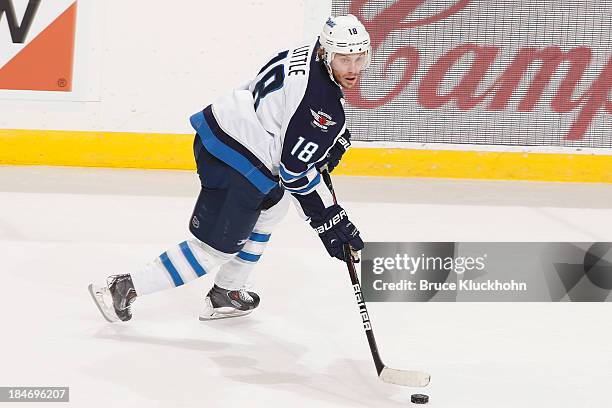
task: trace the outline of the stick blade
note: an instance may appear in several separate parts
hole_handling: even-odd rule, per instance
[[[385,366],[378,377],[382,380],[387,383],[410,387],[424,387],[428,385],[430,381],[431,376],[427,373],[419,371],[401,370],[393,369]]]

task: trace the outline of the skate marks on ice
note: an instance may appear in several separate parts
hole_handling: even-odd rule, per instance
[[[412,204],[470,205],[483,206],[504,206],[612,209],[612,185],[600,183],[571,183],[483,180],[366,177],[344,176],[333,176],[338,193],[345,201],[358,202],[378,202]],[[62,194],[151,196],[192,198],[197,196],[199,189],[198,176],[192,171],[179,171],[61,167],[29,166],[0,166],[0,192]]]
[[[196,197],[199,191],[199,180],[195,171],[183,170],[155,170],[99,168],[89,168],[50,166],[0,166],[0,192],[25,193],[61,194],[112,195],[179,197]]]
[[[397,178],[383,178],[335,176],[333,180],[338,194],[344,201],[359,202],[375,202],[410,204],[489,206],[495,207],[504,206],[571,208],[582,209],[612,209],[612,185],[601,183],[569,183],[487,180]]]
[[[144,398],[158,401],[195,402],[211,401],[202,394],[203,389],[224,393],[213,398],[218,402],[240,401],[240,394],[245,392],[255,399],[250,401],[251,406],[262,406],[274,402],[307,402],[316,406],[394,407],[405,406],[411,395],[399,387],[380,382],[370,361],[335,358],[309,365],[309,354],[317,354],[317,350],[265,332],[264,324],[250,316],[242,319],[227,319],[205,322],[186,320],[176,323],[170,330],[166,324],[140,324],[134,321],[127,324],[108,324],[93,334],[93,339],[118,342],[113,358],[125,359],[130,362],[120,370],[108,361],[99,361],[85,367],[83,372],[99,381],[116,384],[129,384],[131,390]]]

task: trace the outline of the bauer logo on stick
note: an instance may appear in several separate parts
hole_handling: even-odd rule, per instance
[[[361,289],[359,284],[354,284],[353,286],[356,298],[360,311],[361,316],[363,322],[364,330],[368,331],[371,330],[371,325],[368,313],[364,303],[362,294]]]

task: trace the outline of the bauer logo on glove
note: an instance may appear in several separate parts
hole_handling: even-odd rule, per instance
[[[311,222],[311,226],[315,229],[329,254],[331,256],[339,259],[345,261],[344,245],[349,244],[352,250],[359,251],[365,246],[360,236],[359,231],[349,219],[344,209],[335,203],[334,205],[326,209],[324,218],[318,222]]]
[[[345,210],[341,210],[338,214],[335,215],[329,220],[322,225],[319,226],[315,228],[315,231],[319,234],[321,234],[329,230],[343,219],[347,217]],[[348,223],[352,225],[350,222]]]

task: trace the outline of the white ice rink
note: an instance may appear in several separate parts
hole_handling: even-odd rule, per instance
[[[0,167],[0,250],[2,275],[0,357],[0,386],[70,386],[70,406],[79,407],[401,407],[411,406],[410,395],[419,391],[430,395],[429,407],[499,408],[504,407],[602,408],[612,406],[612,306],[608,303],[371,303],[369,309],[382,358],[390,367],[428,370],[432,375],[431,385],[421,391],[385,384],[377,379],[344,264],[329,258],[313,231],[292,211],[275,233],[256,271],[255,285],[262,298],[261,306],[249,317],[203,323],[196,319],[204,296],[213,282],[208,276],[180,288],[136,299],[133,321],[112,325],[104,321],[88,295],[87,284],[111,274],[129,272],[188,236],[187,224],[198,189],[197,177],[192,172],[29,167]],[[612,241],[612,185],[440,180],[379,179],[336,177],[337,194],[366,241]],[[17,407],[40,406],[21,402]]]

